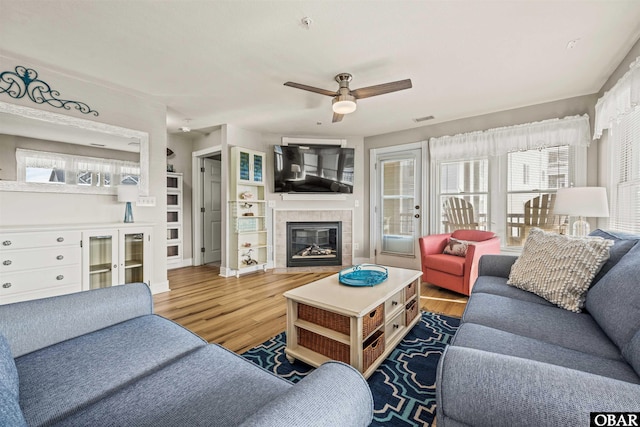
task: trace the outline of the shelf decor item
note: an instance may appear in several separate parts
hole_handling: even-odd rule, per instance
[[[339,273],[339,283],[350,286],[367,286],[372,287],[385,281],[388,277],[388,271],[385,267],[374,264],[361,264],[341,270]]]

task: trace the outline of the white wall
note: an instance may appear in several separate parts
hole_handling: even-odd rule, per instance
[[[108,86],[69,72],[60,72],[34,61],[0,56],[0,70],[12,70],[19,65],[35,69],[40,79],[48,83],[51,88],[60,92],[60,98],[84,102],[99,112],[99,116],[86,115],[76,111],[35,104],[27,97],[13,99],[6,94],[0,94],[1,101],[15,104],[147,132],[149,136],[150,154],[150,195],[156,197],[156,207],[134,207],[134,217],[137,222],[154,223],[153,262],[153,276],[152,289],[156,292],[167,287],[166,262],[166,178],[166,107],[151,99],[121,88]],[[0,225],[74,224],[83,223],[120,223],[123,216],[123,205],[116,202],[115,196],[50,193],[0,192]]]

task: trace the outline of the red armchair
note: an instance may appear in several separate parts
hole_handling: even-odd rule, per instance
[[[419,241],[421,256],[421,262],[423,274],[422,281],[466,295],[470,294],[474,283],[478,275],[478,262],[480,257],[485,254],[500,254],[500,239],[492,232],[476,230],[457,230],[452,233],[432,235],[421,237]],[[442,253],[450,238],[470,242],[465,257],[446,254]]]

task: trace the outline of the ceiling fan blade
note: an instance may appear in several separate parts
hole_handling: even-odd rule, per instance
[[[372,86],[356,89],[351,91],[351,95],[357,99],[361,99],[402,90],[411,88],[412,84],[410,79],[403,80]]]
[[[287,82],[283,85],[287,86],[304,90],[332,97],[337,95],[337,92],[314,87],[306,85],[293,82]]]
[[[344,116],[343,114],[335,113],[334,111],[332,123],[340,122]]]

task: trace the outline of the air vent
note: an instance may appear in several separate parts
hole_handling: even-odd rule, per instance
[[[105,144],[91,143],[89,145],[97,147],[103,147],[107,146]]]
[[[413,121],[417,123],[434,119],[434,116],[432,115],[428,116],[418,118],[414,118]]]

